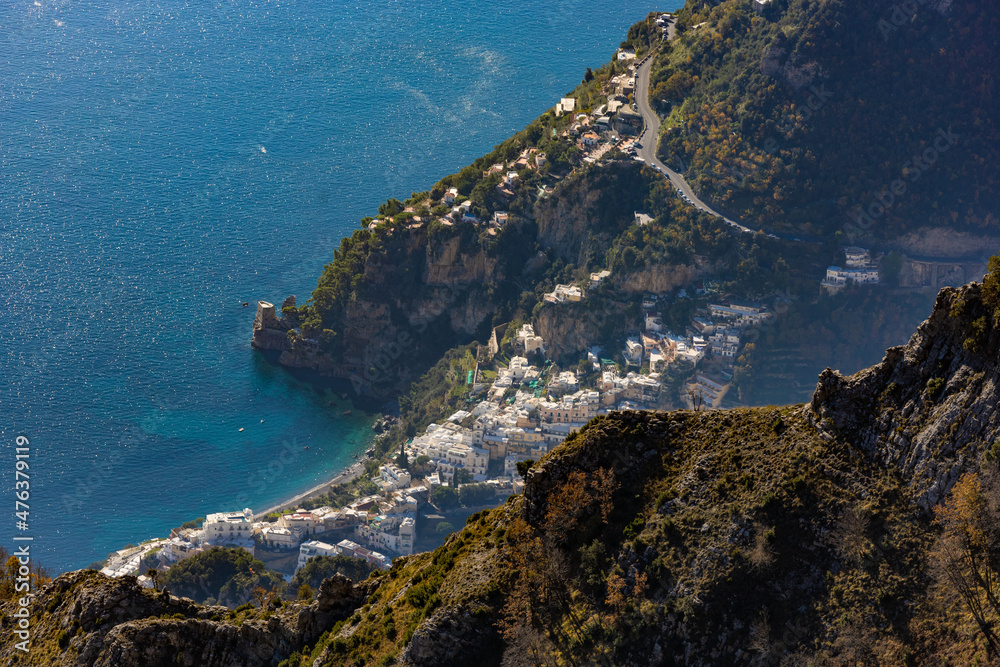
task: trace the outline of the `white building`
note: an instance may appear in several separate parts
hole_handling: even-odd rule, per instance
[[[611,270],[601,270],[603,271],[592,273],[590,275],[590,279],[591,287],[595,287],[599,285],[604,279],[608,278],[611,274]]]
[[[388,464],[379,467],[380,476],[376,482],[384,493],[390,492],[396,489],[405,488],[409,487],[411,480],[411,475],[408,471],[404,470],[393,464]]]
[[[849,246],[844,248],[845,256],[845,265],[849,268],[856,268],[867,267],[871,265],[871,257],[870,252],[866,249],[858,247]]]
[[[245,542],[252,539],[253,513],[248,507],[241,512],[234,511],[209,514],[203,524],[204,539],[207,543],[218,545]]]
[[[548,383],[548,389],[551,394],[563,394],[575,392],[579,389],[579,381],[573,371],[562,371]]]
[[[771,313],[764,307],[756,305],[732,304],[728,305],[718,304],[710,304],[709,307],[711,318],[724,320],[733,321],[740,327],[758,325],[771,318]]]
[[[580,287],[561,284],[557,284],[552,292],[544,294],[544,300],[551,303],[576,302],[581,301],[584,296],[584,292]]]
[[[168,563],[176,563],[184,559],[202,551],[202,548],[189,541],[179,537],[175,537],[168,540],[163,544],[160,554],[162,560]]]
[[[263,544],[268,548],[285,549],[289,549],[293,548],[300,543],[299,537],[286,527],[279,525],[270,525],[261,529],[260,533]]]
[[[560,102],[555,106],[555,111],[557,118],[565,113],[571,113],[575,110],[576,100],[575,98],[562,98]]]
[[[837,291],[850,283],[861,284],[879,284],[879,272],[877,267],[871,266],[856,268],[843,268],[836,266],[830,266],[827,270],[825,279],[821,282],[821,286],[828,291],[833,292]]]
[[[299,549],[299,554],[297,564],[297,570],[302,568],[311,559],[317,556],[333,556],[340,555],[337,546],[322,542],[313,540],[302,543]]]
[[[338,554],[350,557],[361,558],[383,569],[389,569],[391,566],[391,561],[387,557],[380,553],[366,548],[352,541],[346,539],[341,541],[336,545]]]
[[[544,341],[540,336],[536,336],[532,324],[524,324],[519,330],[516,337],[518,345],[523,348],[526,355],[536,351],[544,354]]]
[[[642,365],[644,350],[640,341],[634,338],[630,338],[625,341],[625,346],[623,353],[628,364],[640,366]]]

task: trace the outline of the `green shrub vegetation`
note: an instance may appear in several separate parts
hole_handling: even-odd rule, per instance
[[[215,547],[181,561],[159,576],[161,587],[178,596],[189,597],[201,603],[210,597],[217,599],[219,603],[232,607],[243,604],[252,597],[254,589],[278,590],[285,584],[281,575],[268,569],[264,563],[254,558],[245,549]]]
[[[782,0],[771,3],[762,17],[755,14],[751,3],[730,0],[719,3],[688,3],[677,22],[682,36],[658,56],[651,81],[651,98],[669,119],[660,149],[665,162],[682,165],[687,180],[706,198],[742,219],[772,226],[779,222],[811,235],[833,234],[850,223],[857,234],[887,238],[926,225],[997,233],[997,173],[989,167],[1000,159],[997,119],[989,117],[992,58],[983,57],[1000,32],[1000,18],[985,0],[970,0],[945,18],[922,5],[911,14],[892,6],[853,0]],[[891,204],[869,221],[857,216],[880,196]],[[904,193],[889,199],[888,187],[898,178],[907,184]],[[957,147],[933,145],[938,138],[950,136]],[[897,27],[893,12],[903,11],[907,20]],[[921,156],[930,148],[931,164],[922,166]]]
[[[376,567],[362,559],[340,556],[321,556],[312,557],[301,569],[297,570],[285,587],[286,597],[290,599],[299,595],[301,586],[307,586],[313,590],[318,590],[323,580],[332,576],[336,573],[342,574],[356,582],[366,579]]]

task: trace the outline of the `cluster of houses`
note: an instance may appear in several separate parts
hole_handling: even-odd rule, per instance
[[[401,213],[407,216],[406,229],[416,230],[433,221],[447,227],[453,226],[459,222],[485,225],[490,234],[495,235],[509,222],[509,214],[505,211],[494,211],[487,220],[480,220],[473,211],[473,202],[468,199],[461,199],[457,188],[452,187],[446,190],[440,200],[428,201],[429,206],[444,206],[449,208],[443,215],[418,215],[418,206],[406,206]],[[548,162],[546,154],[533,147],[524,149],[517,158],[508,163],[495,163],[483,172],[484,179],[499,173],[500,180],[495,189],[501,200],[511,200],[516,197],[515,189],[521,180],[521,176],[524,170],[536,170],[545,166]],[[378,225],[386,222],[386,217],[374,218],[368,225],[369,231],[374,231]],[[538,195],[542,196],[551,190],[544,189]]]
[[[667,331],[651,297],[642,302],[645,309],[645,332],[627,339],[622,354],[626,362],[624,373],[610,360],[599,358],[600,350],[595,348],[587,357],[602,374],[595,387],[582,388],[576,371],[563,371],[546,376],[544,369],[530,363],[527,356],[513,356],[506,367],[499,370],[491,386],[475,385],[472,393],[485,392],[485,398],[470,409],[457,411],[441,424],[434,423],[404,446],[410,461],[424,457],[432,472],[428,477],[432,484],[451,484],[461,470],[465,480],[495,484],[510,483],[516,493],[521,482],[514,473],[516,463],[527,458],[539,458],[594,417],[615,409],[640,409],[658,406],[662,393],[661,373],[675,360],[685,359],[695,366],[709,353],[732,365],[745,329],[773,317],[769,310],[757,304],[723,303],[711,304],[705,317],[695,317],[683,336]],[[697,372],[687,390],[706,406],[718,406],[730,385],[705,372]],[[525,355],[545,352],[545,341],[526,323],[512,337],[518,351]],[[557,303],[574,300],[583,291],[577,286],[558,285],[555,292],[546,295],[546,301]],[[490,463],[503,461],[504,476],[487,480]],[[591,275],[592,284],[599,283],[611,274],[605,271]],[[648,373],[637,372],[648,362]]]
[[[640,335],[627,339],[622,354],[628,365],[641,366],[647,362],[652,376],[663,371],[675,360],[687,360],[695,369],[710,352],[712,358],[720,360],[726,367],[734,363],[746,328],[759,326],[774,316],[772,312],[758,304],[726,303],[710,303],[705,314],[693,317],[684,334],[676,334],[666,330],[659,312],[655,311],[656,301],[651,296],[643,300],[645,331]],[[705,372],[697,372],[686,388],[685,401],[690,409],[699,406],[718,407],[729,388],[730,373],[724,369],[719,378]]]
[[[239,546],[254,554],[254,517],[250,508],[239,511],[215,513],[208,515],[200,528],[194,529],[175,529],[168,539],[151,540],[140,545],[119,551],[110,556],[106,565],[100,572],[110,577],[118,577],[128,575],[138,575],[142,562],[152,556],[156,556],[161,563],[170,565],[215,546]],[[143,584],[151,585],[147,578],[141,579]]]
[[[617,58],[625,64],[625,71],[611,78],[602,92],[607,100],[595,108],[578,111],[576,98],[563,97],[553,109],[557,117],[572,115],[572,123],[557,135],[574,145],[583,153],[583,161],[591,163],[598,161],[610,150],[617,147],[624,152],[635,154],[634,138],[641,133],[643,122],[634,102],[637,72],[636,55],[633,49],[622,48]],[[456,188],[449,188],[440,199],[426,202],[436,210],[430,214],[419,206],[406,206],[403,211],[406,229],[415,230],[432,223],[450,227],[462,222],[483,225],[487,233],[496,236],[510,218],[505,211],[492,212],[481,221],[474,211],[474,203],[469,199],[463,199]],[[526,170],[540,170],[548,164],[548,156],[536,147],[527,147],[513,160],[493,164],[482,172],[483,178],[500,176],[495,190],[500,202],[512,202],[517,196],[516,188],[526,176]],[[367,225],[371,232],[387,220],[387,215],[379,215]],[[548,196],[552,190],[551,185],[540,185],[537,194],[540,199]],[[669,15],[661,15],[656,22],[662,27],[667,25]],[[449,207],[445,213],[439,206]],[[398,221],[398,215],[391,216]]]
[[[821,284],[822,289],[828,293],[832,294],[842,290],[847,284],[878,284],[880,279],[878,266],[867,249],[856,247],[844,247],[845,263],[843,267],[833,265],[827,268],[826,275]]]
[[[215,547],[239,547],[254,555],[258,547],[300,551],[299,568],[313,555],[342,555],[361,558],[384,570],[391,565],[391,557],[385,554],[404,555],[413,554],[416,538],[416,518],[418,510],[430,500],[429,488],[424,485],[411,486],[411,475],[393,464],[380,467],[377,483],[382,493],[356,500],[346,507],[336,509],[328,506],[282,514],[274,521],[257,521],[250,509],[210,514],[199,528],[174,528],[169,538],[153,540],[112,554],[102,572],[111,578],[135,574],[143,585],[151,587],[152,581],[139,571],[143,562],[155,556],[161,567],[169,567],[189,557]],[[318,541],[316,536],[334,536],[333,545]]]
[[[654,406],[660,397],[661,383],[654,377],[633,372],[621,376],[613,364],[607,364],[596,388],[582,389],[576,371],[553,372],[546,381],[543,369],[531,364],[525,356],[513,356],[506,368],[500,368],[491,386],[472,387],[485,393],[485,397],[469,410],[459,410],[441,424],[431,424],[404,447],[410,461],[423,458],[434,472],[426,478],[436,483],[451,483],[462,470],[464,479],[498,485],[510,484],[511,492],[520,491],[521,481],[516,474],[516,462],[531,458],[538,459],[563,440],[572,430],[580,428],[596,416],[614,409],[630,409]],[[513,337],[519,352],[526,354],[537,352],[544,353],[545,345],[530,324],[524,324]],[[487,479],[491,462],[503,464],[504,476]],[[596,354],[591,352],[591,359],[597,364]]]
[[[440,424],[434,423],[404,446],[408,459],[429,470],[422,480],[414,480],[410,471],[393,464],[382,465],[374,482],[380,491],[341,508],[324,507],[282,514],[272,521],[257,521],[250,509],[209,514],[200,527],[173,529],[169,538],[156,540],[112,554],[103,572],[109,576],[137,575],[143,562],[155,555],[161,566],[168,566],[215,546],[236,546],[253,553],[256,548],[299,550],[299,568],[315,555],[344,555],[362,558],[379,568],[389,568],[391,556],[412,554],[417,540],[417,515],[437,485],[477,482],[491,485],[497,498],[520,492],[524,488],[515,464],[529,458],[538,459],[593,418],[613,410],[658,408],[662,397],[661,375],[674,361],[686,359],[696,368],[707,354],[731,365],[747,327],[761,325],[773,315],[759,304],[713,303],[694,317],[682,336],[665,328],[654,297],[643,299],[645,331],[627,339],[622,354],[625,360],[624,373],[613,361],[599,358],[600,348],[594,348],[587,356],[601,378],[588,388],[582,387],[577,371],[547,372],[550,361],[542,368],[530,363],[526,355],[545,353],[545,342],[529,323],[521,326],[511,337],[519,354],[498,370],[491,387],[479,381],[479,372],[472,393],[486,396],[472,408],[458,411]],[[728,382],[704,370],[697,370],[686,388],[688,407],[717,407],[729,388]],[[577,300],[583,296],[581,287],[558,285],[556,302]],[[611,275],[607,270],[590,275],[591,285],[597,285]],[[851,252],[848,260],[863,267],[864,254]],[[490,479],[490,469],[502,468],[502,473]],[[648,363],[649,373],[636,372]],[[139,577],[144,585],[152,585],[147,577]]]
[[[388,569],[392,563],[383,555],[354,542],[348,539],[343,539],[335,545],[316,540],[311,540],[303,543],[300,547],[299,556],[296,569],[301,569],[311,559],[317,556],[343,556],[363,559],[382,569]]]

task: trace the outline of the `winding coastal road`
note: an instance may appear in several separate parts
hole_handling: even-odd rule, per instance
[[[637,150],[637,155],[647,164],[664,174],[682,197],[686,197],[690,204],[704,211],[721,218],[728,224],[743,232],[753,233],[753,230],[726,217],[703,202],[681,175],[668,167],[656,156],[656,151],[661,122],[659,117],[651,108],[648,98],[651,68],[656,49],[648,54],[638,63],[635,86],[635,98],[637,109],[644,122],[644,129],[639,138],[640,146]],[[668,27],[667,41],[674,38],[675,20],[671,20]]]

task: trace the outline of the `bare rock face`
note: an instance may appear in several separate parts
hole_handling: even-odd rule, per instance
[[[421,623],[408,644],[400,659],[402,665],[417,667],[437,667],[442,665],[461,664],[463,659],[482,651],[496,641],[494,628],[478,620],[466,610],[459,607],[437,610],[432,616]]]
[[[899,470],[909,481],[918,503],[927,510],[941,500],[964,470],[979,461],[982,453],[1000,437],[1000,366],[996,363],[1000,349],[1000,337],[982,300],[978,283],[956,288],[946,288],[940,292],[932,314],[919,328],[906,345],[889,349],[881,363],[847,378],[828,368],[821,376],[808,410],[817,427],[831,437],[841,437],[870,455]]]
[[[589,348],[595,340],[600,340],[606,337],[609,330],[622,334],[640,325],[635,312],[630,312],[628,305],[607,302],[596,312],[584,302],[578,303],[547,304],[539,310],[534,322],[536,333],[544,339],[548,357],[554,359],[559,359],[566,355],[574,355]]]
[[[696,281],[709,276],[718,271],[721,267],[712,264],[697,255],[690,264],[661,265],[627,274],[617,281],[619,289],[632,293],[654,293],[661,294],[671,292],[676,288],[691,284]]]
[[[190,600],[140,587],[135,577],[109,578],[99,573],[85,570],[63,574],[38,592],[31,606],[33,651],[23,656],[17,664],[101,667],[153,667],[172,665],[207,667],[270,667],[317,639],[336,622],[350,615],[372,593],[371,585],[354,585],[340,574],[324,581],[314,602],[307,604],[295,602],[260,610],[236,623],[225,606],[201,606]],[[12,632],[5,631],[0,642],[0,655],[14,655]],[[8,629],[14,608],[7,604],[1,611]],[[58,648],[60,633],[66,633],[65,647]]]

